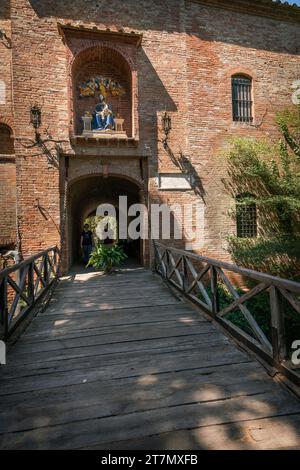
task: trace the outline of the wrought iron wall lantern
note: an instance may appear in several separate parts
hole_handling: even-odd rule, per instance
[[[36,131],[41,125],[41,109],[39,106],[35,105],[31,107],[30,112],[30,119],[31,123],[35,129]]]
[[[29,145],[24,145],[25,148],[29,148],[40,147],[41,151],[47,158],[49,165],[59,168],[59,156],[61,152],[61,147],[63,143],[68,142],[65,140],[57,140],[53,139],[48,130],[45,131],[46,138],[43,138],[38,130],[41,126],[42,122],[42,113],[41,108],[37,105],[32,105],[30,109],[30,122],[33,127],[35,131],[35,140],[29,140]]]
[[[162,117],[162,126],[165,136],[164,140],[163,138],[163,144],[165,149],[168,145],[168,137],[170,132],[172,128],[171,118],[169,114],[165,111]]]

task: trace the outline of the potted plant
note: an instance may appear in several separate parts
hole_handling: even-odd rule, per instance
[[[127,257],[123,249],[120,245],[116,244],[109,246],[99,243],[93,250],[90,256],[87,266],[92,266],[95,268],[102,270],[107,273],[111,272],[114,267],[119,266],[124,262]]]

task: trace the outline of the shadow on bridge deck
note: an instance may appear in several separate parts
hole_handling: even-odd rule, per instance
[[[219,330],[197,311],[171,293],[157,276],[141,268],[132,267],[107,276],[96,272],[73,272],[61,280],[46,311],[36,317],[9,354],[7,366],[0,367],[0,449],[76,449],[80,448],[109,449],[277,449],[300,448],[300,402],[278,383],[271,379],[260,365],[230,342]]]

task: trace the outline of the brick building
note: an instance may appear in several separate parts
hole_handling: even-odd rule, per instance
[[[291,85],[299,78],[300,56],[300,9],[268,0],[168,0],[112,1],[1,0],[0,11],[0,243],[2,247],[15,243],[25,256],[60,242],[63,233],[65,270],[76,260],[83,219],[94,212],[100,202],[117,202],[118,194],[127,195],[129,204],[136,202],[199,203],[202,208],[201,242],[193,249],[218,258],[227,257],[225,235],[236,232],[235,224],[228,212],[233,202],[225,192],[221,179],[227,171],[220,152],[231,136],[275,136],[274,111],[291,103]],[[124,119],[122,135],[90,131],[91,117],[100,99],[100,93],[111,106],[117,119]],[[30,110],[35,104],[41,108],[41,125],[38,129],[37,145],[34,127],[31,122]],[[166,111],[173,122],[167,145],[163,144],[162,117]],[[139,249],[141,261],[148,262],[150,249],[148,242],[141,242]]]

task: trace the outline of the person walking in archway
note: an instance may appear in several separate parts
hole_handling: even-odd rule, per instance
[[[84,229],[81,234],[81,244],[83,259],[83,263],[86,265],[88,263],[89,259],[93,246],[93,239],[92,232],[93,231],[89,230],[89,225],[85,223],[84,228]]]

